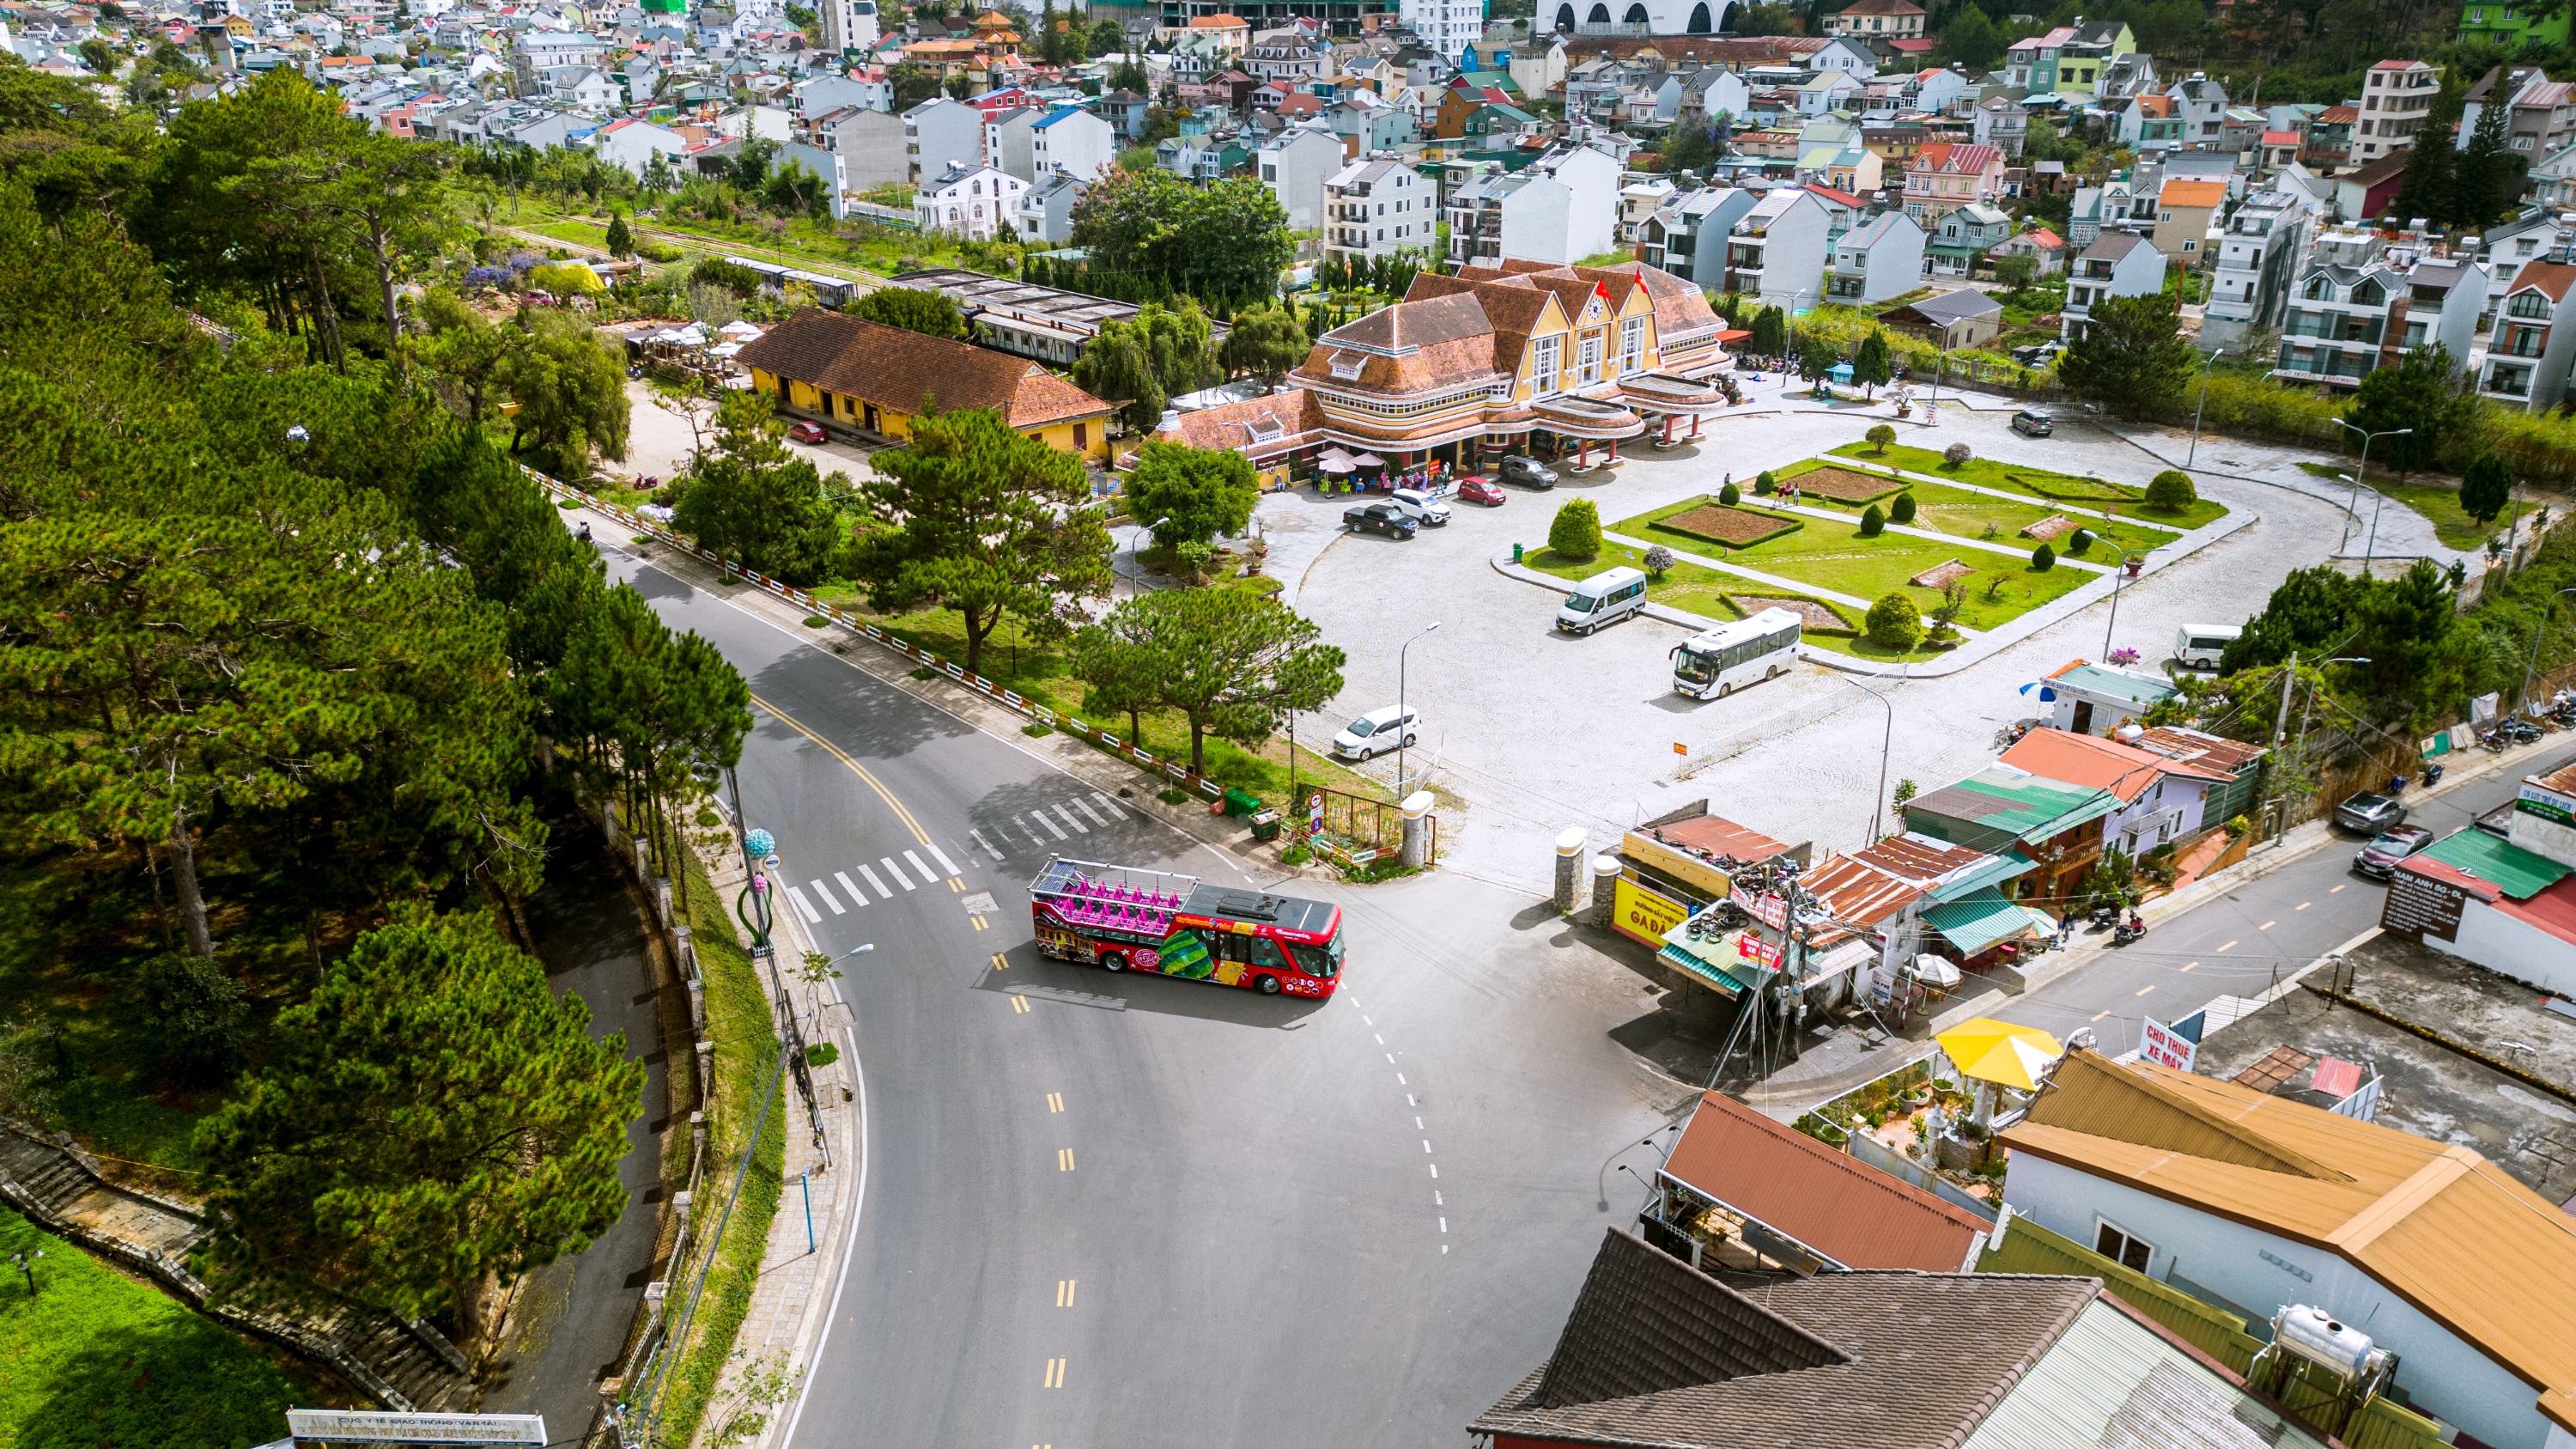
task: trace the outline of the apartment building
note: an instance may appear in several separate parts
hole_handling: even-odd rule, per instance
[[[1787,307],[1792,314],[1800,313],[1822,301],[1826,263],[1829,255],[1830,216],[1821,201],[1801,190],[1777,189],[1763,197],[1730,228],[1724,291],[1758,298],[1766,305]]]
[[[1708,187],[1677,195],[1640,223],[1636,243],[1638,260],[1709,290],[1718,290],[1723,284],[1728,241],[1732,226],[1750,210],[1760,197],[1753,191],[1731,187]]]
[[[2458,134],[2462,145],[2477,130],[2487,106],[2501,104],[2508,108],[2508,147],[2534,163],[2576,143],[2576,85],[2553,81],[2537,66],[2492,67],[2464,96]]]
[[[2440,71],[2421,60],[2384,60],[2373,65],[2366,74],[2362,102],[2349,158],[2355,166],[2365,165],[2410,145],[2423,125],[2439,93]]]
[[[1439,214],[1434,185],[1406,162],[1389,156],[1353,162],[1325,181],[1322,199],[1325,254],[1330,259],[1357,265],[1405,251],[1429,252],[1435,247]]]
[[[916,221],[922,231],[982,242],[1013,235],[1019,230],[1015,212],[1018,200],[1030,189],[1029,183],[981,162],[957,161],[917,192],[915,207]]]
[[[957,163],[978,163],[984,159],[985,121],[983,112],[971,105],[942,97],[920,103],[903,113],[907,181],[918,187],[942,175]]]
[[[2093,306],[2111,297],[2152,296],[2162,291],[2167,261],[2147,237],[2127,232],[2105,232],[2079,254],[2070,268],[2065,304],[2062,310],[2061,338],[2070,344],[2083,335]]]
[[[1924,229],[1901,211],[1886,211],[1836,240],[1826,285],[1827,299],[1842,305],[1861,305],[1885,301],[1915,289],[1921,284],[1925,243]]]
[[[2350,388],[2377,367],[2393,363],[2408,349],[2438,343],[2447,349],[2455,371],[2465,364],[2485,300],[2486,274],[2475,262],[2420,260],[2368,233],[2340,232],[2321,237],[2288,305],[2275,377]]]
[[[1327,129],[1303,125],[1284,132],[1265,145],[1256,157],[1256,173],[1287,213],[1291,231],[1312,231],[1321,226],[1324,183],[1344,168],[1346,160],[1340,139]]]
[[[2571,360],[2576,360],[2576,266],[2548,260],[2525,263],[2515,276],[2497,313],[2491,344],[2478,382],[2481,395],[2536,413],[2550,411],[2565,397]]]
[[[2231,217],[2220,240],[2199,340],[2204,348],[2241,349],[2250,333],[2278,328],[2285,318],[2292,282],[2304,254],[2311,216],[2309,207],[2287,192],[2267,191],[2250,195]]]

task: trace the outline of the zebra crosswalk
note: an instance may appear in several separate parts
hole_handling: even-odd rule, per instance
[[[1080,848],[1076,839],[1128,823],[1135,817],[1104,792],[1097,791],[1035,806],[1007,816],[1007,824],[996,819],[992,837],[970,832],[980,845],[997,857],[1035,850],[1054,855],[1061,847]]]
[[[801,884],[784,884],[784,894],[807,924],[821,924],[829,916],[842,916],[963,875],[965,870],[936,843],[924,843],[869,861],[853,860],[827,870],[818,863],[815,874]],[[992,859],[1079,850],[1082,838],[1133,822],[1139,817],[1099,790],[1028,807],[1005,818],[991,818],[965,834],[975,847]]]

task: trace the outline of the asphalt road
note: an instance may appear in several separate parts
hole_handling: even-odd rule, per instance
[[[792,1432],[795,1449],[975,1445],[1404,1445],[1446,1441],[1547,1354],[1602,1231],[1638,1194],[1594,1187],[1604,1155],[1659,1128],[1692,1094],[1644,1068],[1608,1032],[1654,1010],[1647,980],[1579,941],[1541,904],[1473,880],[1433,875],[1361,891],[1297,881],[1289,890],[1341,903],[1351,944],[1341,993],[1324,1003],[1038,961],[1024,891],[1051,851],[1241,883],[1237,862],[1025,752],[875,679],[790,630],[611,550],[611,574],[634,583],[675,626],[698,630],[743,669],[762,710],[740,770],[747,819],[777,834],[786,878],[825,950],[876,947],[843,963],[865,1087],[866,1187],[830,1329]]]
[[[2153,923],[2143,940],[2102,954],[2098,961],[2008,1003],[1996,1016],[2058,1034],[2091,1024],[2104,1051],[2118,1055],[2136,1047],[2147,1015],[2169,1024],[2223,995],[2252,996],[2378,924],[2387,886],[2350,868],[2364,838],[2339,831],[2332,843],[2173,918]],[[2409,820],[2445,836],[2513,797],[2523,776],[2551,772],[2576,759],[2576,750],[2557,738],[2520,751],[2499,771],[2429,797],[2413,791]]]

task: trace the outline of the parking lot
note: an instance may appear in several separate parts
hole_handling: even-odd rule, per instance
[[[1800,664],[1792,674],[1718,700],[1694,701],[1671,691],[1669,653],[1690,631],[1640,616],[1579,640],[1551,627],[1559,593],[1504,576],[1490,562],[1516,542],[1536,548],[1561,502],[1591,496],[1607,520],[1677,501],[1855,440],[1888,411],[1782,412],[1714,420],[1699,444],[1627,457],[1613,475],[1566,479],[1551,493],[1515,488],[1499,509],[1452,502],[1453,522],[1409,540],[1333,533],[1348,498],[1303,490],[1264,499],[1264,524],[1324,543],[1295,577],[1276,553],[1272,571],[1291,582],[1291,600],[1349,655],[1346,690],[1330,709],[1298,724],[1301,738],[1322,738],[1362,711],[1398,700],[1400,646],[1432,622],[1443,626],[1412,647],[1402,693],[1423,719],[1413,765],[1466,804],[1442,820],[1444,862],[1492,878],[1542,889],[1551,869],[1553,836],[1578,824],[1603,843],[1631,824],[1707,795],[1717,811],[1781,839],[1850,848],[1865,840],[1879,794],[1883,740],[1888,785],[1910,777],[1928,791],[1992,760],[1997,730],[2035,712],[2017,689],[2074,658],[2101,658],[2110,605],[2094,604],[1950,678],[1911,680]],[[2184,623],[2238,621],[2257,610],[2289,569],[2325,559],[2337,546],[2344,514],[2305,492],[2201,475],[2202,494],[2255,514],[2257,523],[2122,591],[2114,641],[2162,661]],[[1906,427],[1906,442],[1930,447],[1964,440],[1981,455],[2141,485],[2164,464],[2088,421],[2064,421],[2051,439],[2026,439],[2007,430],[2008,411],[1945,407],[1936,428]],[[1391,782],[1391,759],[1364,768]]]

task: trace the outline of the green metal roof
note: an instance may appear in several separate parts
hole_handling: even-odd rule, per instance
[[[1933,902],[1954,901],[2027,873],[2037,868],[2036,862],[2018,852],[2005,852],[1988,857],[1978,865],[1963,870],[1955,879],[1937,884],[1925,893]]]
[[[1967,822],[1988,831],[2004,833],[2025,841],[2041,841],[2114,812],[2120,805],[2118,797],[2106,790],[2067,783],[1998,765],[1907,804],[1909,818],[1917,811]]]
[[[1763,972],[1739,956],[1731,937],[1704,941],[1689,938],[1687,922],[1667,932],[1657,958],[1711,984],[1732,998],[1748,988],[1758,988]]]
[[[1974,955],[1999,942],[2035,929],[2049,928],[2053,924],[2024,907],[2008,901],[1992,889],[1984,889],[1962,899],[1927,906],[1922,918],[1963,954]]]
[[[2460,830],[2423,851],[2422,856],[2491,883],[2511,899],[2524,901],[2570,874],[2570,867],[2516,846],[2506,840],[2474,828]]]

